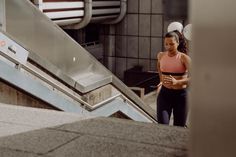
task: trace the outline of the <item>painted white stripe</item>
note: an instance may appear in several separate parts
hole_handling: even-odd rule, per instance
[[[44,13],[51,19],[60,18],[75,17],[80,16],[84,16],[84,10],[77,10],[75,11],[66,11],[54,12],[50,12]]]
[[[61,9],[76,8],[84,8],[84,2],[46,2],[48,3],[44,3],[42,4],[42,8],[43,10],[48,9]]]

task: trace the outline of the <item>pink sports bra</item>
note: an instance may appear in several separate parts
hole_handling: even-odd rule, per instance
[[[172,56],[173,57],[168,56],[168,53],[164,53],[164,54],[161,59],[160,62],[160,69],[162,73],[168,75],[168,74],[175,75],[181,75],[185,74],[186,70],[186,68],[182,62],[181,59],[181,54],[179,53],[176,54],[178,55]]]

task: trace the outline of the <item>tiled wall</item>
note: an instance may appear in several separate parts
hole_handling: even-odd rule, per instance
[[[142,66],[144,71],[156,71],[156,58],[157,52],[162,51],[163,47],[163,36],[166,32],[166,28],[171,21],[166,21],[164,16],[162,0],[128,0],[128,8],[126,17],[119,24],[111,26],[105,26],[104,32],[104,42],[105,50],[104,55],[105,65],[115,74],[122,80],[124,79],[124,71],[136,65]]]

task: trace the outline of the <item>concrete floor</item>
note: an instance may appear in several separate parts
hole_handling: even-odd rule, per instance
[[[76,157],[80,156],[83,157],[143,157],[186,157],[188,154],[188,150],[187,146],[189,133],[188,129],[173,126],[159,125],[152,123],[135,122],[130,120],[126,120],[114,118],[101,118],[83,120],[54,127],[46,128],[0,138],[0,156],[4,157]]]

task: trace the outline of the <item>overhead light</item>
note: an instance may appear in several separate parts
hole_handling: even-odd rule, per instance
[[[192,24],[189,24],[185,26],[183,30],[183,34],[186,39],[190,41],[191,40],[191,36]]]
[[[167,32],[171,32],[177,30],[181,33],[182,33],[183,27],[183,25],[179,22],[172,22],[168,25],[167,30]]]

